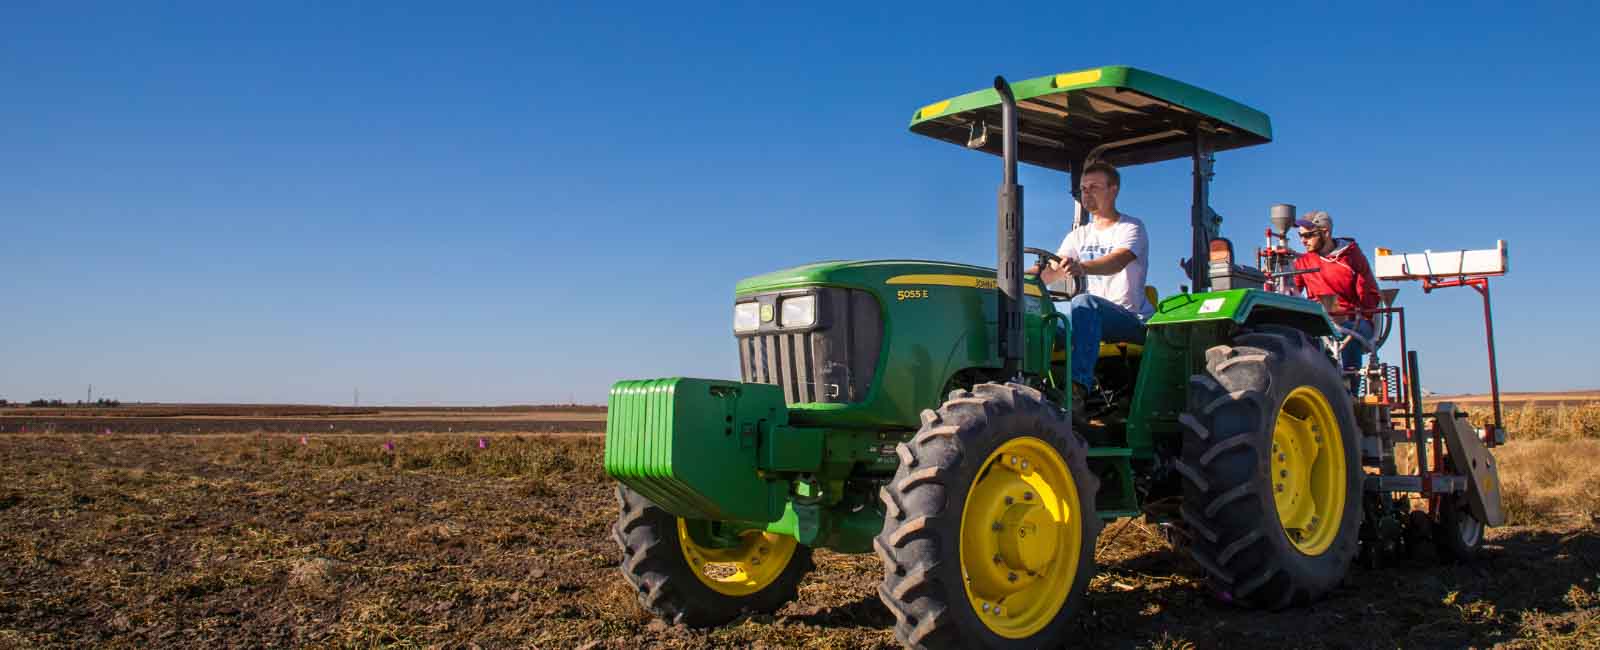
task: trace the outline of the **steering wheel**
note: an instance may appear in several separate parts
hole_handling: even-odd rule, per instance
[[[1043,249],[1032,247],[1025,247],[1022,251],[1026,254],[1032,254],[1038,256],[1038,265],[1042,271],[1047,262],[1061,263],[1062,259],[1054,253]],[[1049,297],[1053,300],[1059,301],[1070,300],[1073,296],[1067,293],[1051,290],[1048,285],[1044,283],[1041,276],[1040,281]]]

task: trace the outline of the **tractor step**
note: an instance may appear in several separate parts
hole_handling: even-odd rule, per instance
[[[1097,496],[1096,513],[1101,519],[1106,520],[1140,514],[1138,497],[1135,491],[1131,462],[1131,449],[1127,447],[1092,447],[1086,450],[1090,468],[1101,480],[1101,489]]]

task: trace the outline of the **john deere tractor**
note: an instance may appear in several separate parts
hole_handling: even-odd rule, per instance
[[[747,613],[772,612],[793,599],[817,548],[879,555],[884,567],[879,595],[896,619],[895,634],[908,647],[1034,648],[1066,642],[1094,570],[1093,551],[1104,520],[1140,516],[1170,528],[1220,592],[1243,606],[1280,608],[1312,602],[1339,584],[1359,552],[1393,551],[1422,532],[1441,530],[1453,554],[1468,557],[1482,544],[1483,523],[1500,523],[1492,478],[1460,468],[1485,446],[1455,413],[1422,414],[1413,360],[1403,381],[1389,385],[1394,370],[1372,364],[1351,382],[1323,349],[1348,338],[1319,303],[1262,288],[1269,275],[1236,263],[1208,201],[1214,152],[1268,143],[1272,135],[1267,115],[1206,90],[1131,67],[1104,67],[1007,83],[926,105],[913,115],[910,131],[1002,157],[996,269],[938,261],[886,260],[817,263],[751,277],[736,284],[732,313],[741,376],[738,381],[679,377],[620,381],[610,391],[604,467],[619,483],[620,514],[612,533],[622,552],[621,571],[648,610],[669,623],[714,627]],[[1143,344],[1101,345],[1087,427],[1072,425],[1067,322],[1053,301],[1065,298],[1024,272],[1023,191],[1015,180],[1018,162],[1064,172],[1074,195],[1085,163],[1094,158],[1125,167],[1186,158],[1193,168],[1189,286],[1159,301]],[[1393,454],[1397,441],[1451,441],[1413,475],[1399,475]],[[1409,492],[1439,498],[1440,507],[1413,514]]]

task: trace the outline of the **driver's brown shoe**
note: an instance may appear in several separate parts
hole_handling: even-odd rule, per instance
[[[1071,383],[1071,417],[1075,430],[1082,431],[1089,423],[1086,414],[1086,409],[1088,394],[1087,388],[1081,384],[1075,382]]]

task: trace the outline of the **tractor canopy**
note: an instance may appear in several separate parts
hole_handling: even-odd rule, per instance
[[[1210,147],[1217,151],[1270,143],[1271,121],[1265,113],[1198,87],[1132,67],[1111,66],[1038,77],[1012,84],[1017,106],[1019,161],[1062,171],[1093,156],[1122,167],[1187,157],[1193,154],[1196,130],[1208,129]],[[909,127],[913,132],[998,155],[1002,152],[1001,98],[991,87],[933,103],[916,110]]]

